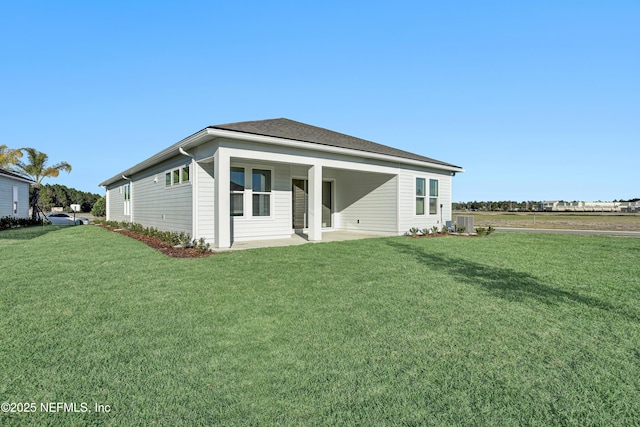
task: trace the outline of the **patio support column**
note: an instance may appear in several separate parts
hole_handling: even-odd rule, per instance
[[[216,248],[229,248],[231,245],[231,228],[230,205],[230,156],[224,147],[219,147],[214,155],[215,205],[215,234],[214,243]]]
[[[308,237],[309,241],[322,241],[322,166],[317,164],[310,167],[308,171]]]

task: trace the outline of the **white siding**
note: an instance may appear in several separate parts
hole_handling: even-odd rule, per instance
[[[165,186],[165,173],[190,165],[192,159],[181,155],[132,177],[132,210],[133,222],[141,224],[147,227],[155,227],[161,230],[192,233],[192,171],[189,182]]]
[[[442,227],[446,222],[451,220],[451,183],[452,179],[449,172],[441,173],[436,171],[411,169],[402,169],[399,178],[399,200],[400,198],[398,229],[399,234],[406,232],[412,227],[425,228],[430,228],[434,226]],[[426,178],[427,193],[426,198],[427,204],[425,208],[426,212],[425,215],[416,215],[416,178]],[[429,214],[428,204],[429,194],[429,179],[436,179],[439,181],[438,210],[437,214]],[[439,206],[441,203],[443,205],[442,212]]]
[[[342,230],[379,232],[388,233],[396,233],[397,205],[396,189],[397,185],[397,177],[393,175],[359,172],[341,171],[335,183],[337,220],[337,228]]]
[[[197,204],[198,214],[198,234],[196,238],[204,238],[210,242],[214,242],[215,232],[215,197],[214,164],[211,162],[209,163],[196,164],[198,200]]]
[[[109,200],[107,214],[107,219],[110,221],[129,221],[131,216],[124,216],[124,195],[122,189],[123,185],[129,181],[123,181],[117,182],[107,187],[107,191]]]
[[[265,168],[273,170],[272,209],[270,217],[251,217],[251,203],[247,204],[245,199],[245,217],[231,217],[232,241],[239,241],[284,238],[290,237],[292,232],[291,203],[291,179],[290,166],[286,164],[240,163],[232,161],[232,167],[238,166],[245,167],[245,174],[251,174],[251,168]]]
[[[29,184],[0,175],[0,217],[10,216],[14,216],[13,209],[13,204],[14,186],[17,187],[18,203],[18,212],[15,216],[19,218],[25,218],[29,217]]]

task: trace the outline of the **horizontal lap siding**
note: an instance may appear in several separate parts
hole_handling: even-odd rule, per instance
[[[396,233],[397,203],[396,189],[397,185],[397,177],[391,175],[359,172],[341,172],[335,184],[336,198],[336,209],[338,213],[338,229],[353,231],[363,231]]]
[[[129,221],[131,216],[124,216],[124,194],[120,189],[125,183],[125,181],[121,181],[118,183],[114,184],[107,187],[107,193],[109,201],[108,206],[107,219],[110,221]]]
[[[18,186],[18,210],[17,217],[22,218],[27,218],[29,215],[29,184],[17,181],[0,176],[0,217],[13,216],[13,190],[14,186]]]
[[[214,168],[213,162],[210,163],[196,164],[197,171],[198,205],[198,234],[197,238],[204,238],[212,243],[215,236],[215,191]]]
[[[191,160],[184,156],[179,156],[146,171],[133,177],[132,192],[132,210],[134,222],[149,227],[155,227],[161,230],[179,232],[192,233],[192,178],[194,171],[191,172],[191,181],[187,183],[177,184],[167,187],[165,183],[165,173],[190,164]]]
[[[407,232],[411,227],[424,228],[430,228],[437,225],[439,228],[451,218],[451,176],[447,173],[438,173],[433,171],[419,170],[402,170],[399,177],[400,181],[399,189],[400,207],[399,227],[401,232]],[[416,216],[416,177],[426,178],[426,188],[427,192],[426,201],[426,215],[422,216]],[[428,203],[429,179],[437,179],[439,183],[438,210],[437,214],[429,214]],[[442,224],[439,204],[443,204],[442,215]]]
[[[271,197],[273,198],[271,217],[267,218],[258,218],[246,217],[244,218],[232,217],[232,240],[238,241],[290,237],[292,229],[291,208],[291,179],[290,166],[286,164],[276,164],[275,166],[271,165],[264,167],[273,168],[274,176],[274,186]],[[255,164],[246,167],[245,173],[251,174],[250,167],[260,168],[260,165]],[[245,215],[251,214],[251,203],[245,209]]]

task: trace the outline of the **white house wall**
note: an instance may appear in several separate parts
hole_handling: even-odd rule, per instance
[[[29,185],[28,183],[15,180],[0,175],[0,217],[10,216],[14,216],[13,207],[13,189],[16,185],[18,194],[18,211],[16,217],[21,218],[25,218],[29,217]]]
[[[127,182],[123,180],[117,183],[110,185],[106,188],[107,208],[106,216],[108,221],[127,221],[128,223],[130,217],[124,215],[124,196],[120,188]]]
[[[273,185],[271,195],[271,217],[250,217],[251,204],[245,203],[245,217],[231,217],[232,241],[263,240],[270,239],[287,238],[291,236],[292,225],[291,210],[291,170],[290,165],[281,163],[242,162],[231,160],[231,167],[245,167],[245,174],[251,175],[251,168],[262,169],[269,169],[273,171]]]
[[[193,173],[190,174],[190,181],[186,183],[175,184],[170,186],[165,186],[165,173],[190,164],[192,160],[185,156],[178,156],[138,175],[133,178],[133,188],[132,192],[134,221],[147,227],[155,227],[165,230],[192,234],[192,183]]]
[[[215,235],[215,194],[214,167],[213,161],[204,163],[195,163],[196,173],[196,181],[193,182],[196,186],[196,209],[195,228],[194,233],[197,238],[203,237],[209,242],[213,242]]]
[[[452,178],[450,173],[441,173],[426,169],[403,169],[399,176],[399,213],[398,230],[399,234],[406,232],[413,227],[422,228],[430,228],[434,226],[442,227],[446,222],[451,220],[451,188]],[[426,196],[427,206],[425,206],[425,215],[416,215],[416,178],[426,178],[427,195]],[[429,179],[437,179],[439,182],[439,187],[438,206],[436,214],[429,214],[428,201]],[[441,211],[440,204],[444,205]]]
[[[194,170],[190,174],[190,182],[169,186],[165,186],[165,173],[190,164],[191,158],[180,155],[135,175],[127,177],[131,180],[122,180],[115,184],[108,187],[109,197],[109,205],[108,220],[134,222],[147,227],[155,227],[162,230],[181,232],[192,234],[192,181]],[[123,186],[130,183],[131,187],[131,211],[129,216],[124,214],[124,195]]]
[[[365,231],[387,233],[396,233],[397,229],[397,176],[393,175],[362,172],[355,172],[343,170],[338,172],[338,177],[335,182],[335,192],[336,228],[349,231]]]

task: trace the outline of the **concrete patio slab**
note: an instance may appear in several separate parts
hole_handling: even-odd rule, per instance
[[[233,242],[231,248],[215,249],[214,252],[220,252],[241,250],[261,248],[300,245],[310,243],[321,243],[372,238],[386,237],[395,236],[395,234],[383,233],[360,232],[348,231],[341,231],[326,231],[322,233],[322,241],[309,241],[306,234],[292,234],[290,238],[265,240]]]

